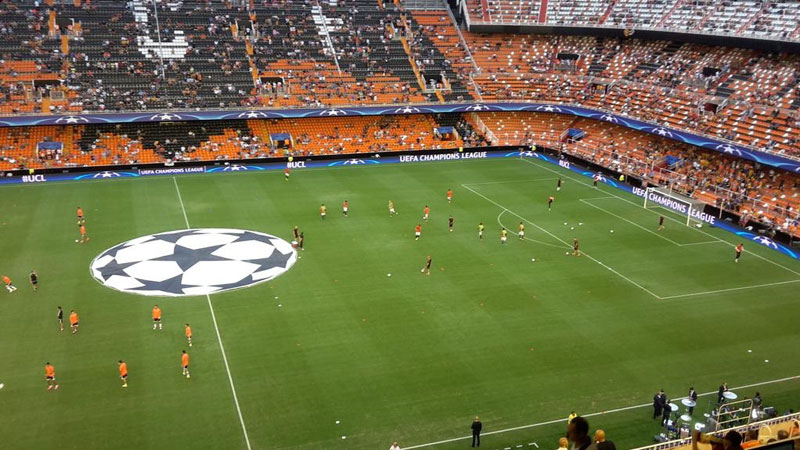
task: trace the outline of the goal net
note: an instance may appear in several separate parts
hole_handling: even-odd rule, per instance
[[[700,227],[702,221],[697,218],[701,217],[705,207],[706,206],[704,202],[676,192],[668,188],[656,187],[647,187],[643,207],[648,209],[661,208],[676,213],[685,218],[687,227],[693,225]]]

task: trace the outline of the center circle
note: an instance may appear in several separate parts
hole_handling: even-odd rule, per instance
[[[297,260],[297,252],[287,241],[275,236],[255,231],[231,229],[203,228],[171,231],[142,236],[117,245],[101,253],[91,262],[90,269],[92,276],[104,286],[120,291],[147,296],[190,296],[211,294],[250,286],[270,280],[289,270]]]

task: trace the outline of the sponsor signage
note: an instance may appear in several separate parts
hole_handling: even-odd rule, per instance
[[[91,274],[98,282],[107,287],[129,293],[148,296],[184,296],[203,295],[247,287],[273,279],[290,269],[296,261],[298,256],[291,244],[276,236],[254,231],[234,229],[189,229],[165,232],[138,237],[110,248],[96,257],[90,265]]]
[[[141,176],[164,175],[188,174],[191,173],[205,173],[205,166],[197,166],[195,167],[168,167],[148,169],[140,169],[138,173]]]
[[[48,181],[45,176],[46,175],[38,174],[34,174],[32,175],[23,175],[21,178],[21,182],[24,183],[37,183],[44,182]]]
[[[488,152],[459,152],[435,154],[405,155],[398,156],[400,163],[436,161],[454,160],[465,159],[483,159],[488,158]]]
[[[638,187],[630,187],[633,194],[643,198],[646,196],[648,201],[653,202],[667,208],[685,215],[691,215],[691,218],[714,226],[717,218],[697,209],[690,209],[690,204],[669,197],[655,191],[651,191]]]

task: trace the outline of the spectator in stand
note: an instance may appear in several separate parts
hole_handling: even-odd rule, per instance
[[[791,424],[788,430],[789,436],[790,438],[800,437],[800,421],[796,420],[792,420]]]
[[[606,440],[606,436],[604,430],[600,429],[595,431],[594,439],[598,450],[616,450],[615,443],[614,445],[613,441]]]
[[[572,450],[597,450],[597,447],[589,435],[589,426],[588,422],[585,418],[578,416],[571,420],[568,426],[567,433],[567,437],[570,442],[572,442]]]

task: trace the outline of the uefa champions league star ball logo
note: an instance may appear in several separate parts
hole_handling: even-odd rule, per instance
[[[103,285],[120,291],[149,296],[179,296],[202,295],[246,287],[273,279],[291,268],[297,259],[297,253],[289,243],[280,238],[260,232],[231,229],[188,229],[143,236],[115,246],[99,255],[93,260],[90,267],[92,276]]]

